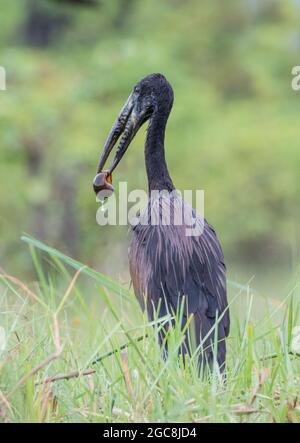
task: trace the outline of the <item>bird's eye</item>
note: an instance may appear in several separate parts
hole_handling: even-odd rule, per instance
[[[141,92],[141,88],[138,86],[137,85],[134,89],[134,92],[138,94]]]

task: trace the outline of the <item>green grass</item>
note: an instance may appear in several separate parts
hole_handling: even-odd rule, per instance
[[[298,400],[300,392],[300,357],[290,352],[294,326],[299,325],[299,313],[300,307],[296,285],[281,302],[273,303],[253,293],[250,287],[230,283],[230,304],[232,327],[228,343],[227,381],[222,380],[215,365],[212,372],[199,379],[195,358],[191,358],[184,367],[176,354],[182,340],[180,328],[180,311],[175,313],[176,325],[170,331],[168,337],[169,357],[163,361],[157,341],[157,332],[171,317],[150,323],[140,310],[133,294],[124,286],[26,235],[24,239],[29,245],[38,280],[27,285],[1,270],[0,295],[0,325],[6,336],[6,345],[0,348],[0,422],[215,422],[295,422],[300,420]],[[261,315],[253,315],[258,309]]]

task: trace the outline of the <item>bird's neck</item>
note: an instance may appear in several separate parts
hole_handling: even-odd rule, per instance
[[[174,190],[174,186],[171,178],[169,174],[165,158],[164,142],[165,136],[165,130],[168,118],[169,112],[156,111],[153,115],[148,126],[145,147],[145,159],[148,182],[149,193],[153,190],[166,190],[170,192]]]

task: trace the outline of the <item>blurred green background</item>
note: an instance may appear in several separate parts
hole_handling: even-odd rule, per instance
[[[11,273],[31,274],[31,266],[26,248],[20,241],[21,232],[26,232],[114,277],[127,281],[127,227],[99,227],[95,220],[97,205],[91,186],[101,149],[112,123],[136,81],[151,72],[162,72],[168,79],[175,90],[175,104],[167,127],[166,148],[170,172],[178,189],[205,189],[205,214],[216,230],[223,246],[230,277],[243,282],[255,275],[258,285],[268,292],[279,291],[286,285],[299,261],[300,231],[299,227],[300,159],[299,130],[299,94],[291,89],[291,68],[300,64],[300,1],[252,0],[222,1],[174,0],[12,0],[5,5],[1,4],[0,27],[0,63],[7,71],[7,91],[0,91],[0,177],[0,250],[1,266]],[[127,179],[129,189],[146,188],[143,153],[144,129],[138,135],[114,175],[114,184]]]

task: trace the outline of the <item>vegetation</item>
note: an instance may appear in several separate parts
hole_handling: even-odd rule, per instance
[[[169,322],[172,315],[150,324],[141,313],[134,296],[119,284],[31,238],[24,237],[29,244],[39,280],[32,289],[10,275],[3,275],[2,280],[8,290],[0,297],[5,328],[8,332],[6,346],[1,352],[0,416],[3,421],[58,422],[162,422],[170,421],[193,422],[298,422],[300,418],[298,399],[300,390],[300,356],[291,352],[293,328],[299,321],[300,304],[294,300],[295,287],[280,304],[254,296],[249,286],[235,290],[230,305],[233,321],[231,336],[228,341],[229,355],[225,382],[215,366],[211,373],[199,378],[195,355],[183,366],[177,355],[182,339],[180,328],[180,311],[175,313],[176,325],[170,328],[168,339],[169,356],[166,360],[162,359],[157,337],[159,329]],[[41,259],[33,245],[47,252],[45,258],[52,270],[47,276],[44,272]],[[264,307],[263,322],[254,313],[256,303]],[[237,303],[242,297],[245,316],[237,315]],[[70,274],[70,267],[77,270],[75,274]]]
[[[101,148],[111,124],[136,81],[151,72],[163,72],[174,86],[175,104],[167,131],[167,157],[174,181],[179,189],[205,189],[205,213],[220,235],[227,260],[234,265],[242,260],[246,265],[258,261],[287,268],[295,265],[299,257],[299,191],[298,166],[300,159],[298,136],[298,95],[291,87],[291,68],[298,64],[299,34],[298,22],[300,9],[296,2],[268,0],[262,2],[231,0],[226,2],[226,8],[220,8],[219,2],[190,0],[186,2],[149,0],[141,2],[134,0],[94,1],[95,5],[83,5],[90,2],[12,0],[1,16],[0,37],[1,56],[0,63],[7,69],[7,92],[1,92],[0,136],[2,144],[0,154],[1,194],[0,205],[1,258],[18,269],[29,272],[25,253],[20,250],[19,238],[23,230],[107,272],[113,262],[108,259],[112,235],[118,245],[117,253],[125,257],[123,242],[128,228],[100,230],[95,223],[96,207],[91,185]],[[147,189],[142,148],[144,135],[142,130],[117,171],[113,181],[127,180],[130,188]],[[38,25],[36,15],[46,21],[49,27]],[[99,248],[105,251],[106,265],[99,256]],[[122,259],[114,277],[126,267]]]

